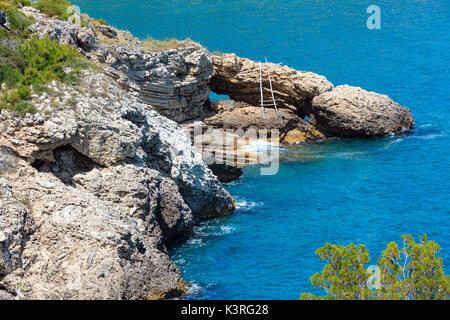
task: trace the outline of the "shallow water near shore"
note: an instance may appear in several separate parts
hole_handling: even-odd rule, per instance
[[[237,209],[234,215],[200,223],[193,238],[171,249],[170,254],[181,270],[185,280],[194,284],[188,299],[297,299],[302,292],[320,293],[309,282],[310,277],[324,267],[313,252],[326,242],[345,244],[352,242],[365,244],[369,249],[374,263],[389,241],[399,240],[402,234],[418,235],[426,233],[443,247],[441,254],[448,273],[450,264],[450,88],[449,1],[384,1],[379,3],[382,16],[382,30],[368,30],[366,26],[366,9],[373,1],[187,1],[81,1],[72,1],[93,17],[106,19],[109,23],[141,37],[192,39],[201,43],[211,51],[231,52],[253,59],[284,63],[296,69],[315,72],[325,76],[336,85],[347,84],[386,94],[412,111],[416,121],[415,130],[405,134],[370,140],[337,140],[282,148],[280,168],[276,176],[261,176],[259,167],[247,167],[241,179],[225,186],[237,200]]]

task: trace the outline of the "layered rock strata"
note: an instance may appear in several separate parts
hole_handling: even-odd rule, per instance
[[[93,28],[84,27],[64,21],[49,18],[45,15],[30,7],[25,7],[21,10],[28,15],[33,16],[35,23],[29,28],[40,38],[47,36],[60,43],[74,46],[87,56],[95,60],[105,64],[105,72],[112,76],[125,88],[131,93],[137,96],[144,102],[151,105],[163,115],[175,121],[183,121],[195,118],[202,114],[204,105],[210,92],[209,84],[213,71],[212,63],[206,51],[199,45],[191,41],[179,42],[179,48],[175,49],[160,50],[155,52],[146,48],[145,43],[140,41],[127,32],[104,26]]]

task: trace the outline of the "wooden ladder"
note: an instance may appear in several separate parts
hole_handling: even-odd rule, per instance
[[[259,72],[260,95],[260,103],[262,115],[263,119],[267,119],[265,117],[265,107],[274,107],[277,114],[279,120],[280,120],[281,123],[283,119],[278,109],[274,95],[272,82],[271,78],[270,71],[271,70],[267,69],[268,78],[270,87],[271,99],[269,100],[264,100],[263,79],[263,65],[260,61],[259,64],[259,68],[257,69],[242,71],[236,75],[254,72]],[[265,62],[268,63],[267,58],[265,58]]]

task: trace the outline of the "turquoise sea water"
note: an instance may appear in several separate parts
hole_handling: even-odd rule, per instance
[[[283,162],[276,176],[260,176],[258,168],[247,168],[240,181],[229,184],[227,188],[237,200],[238,208],[233,216],[200,223],[195,238],[172,249],[171,255],[181,268],[185,280],[195,284],[190,299],[296,299],[304,291],[319,293],[309,284],[309,277],[324,267],[313,252],[326,242],[346,244],[351,242],[367,244],[374,262],[389,241],[398,240],[401,234],[427,234],[444,248],[441,252],[448,273],[450,262],[450,75],[450,21],[450,4],[449,0],[323,1],[206,1],[149,1],[79,0],[72,1],[92,16],[105,19],[117,27],[129,30],[138,37],[171,38],[190,38],[203,44],[211,51],[232,52],[258,61],[266,57],[273,62],[282,62],[294,68],[323,74],[336,85],[345,83],[386,94],[411,110],[416,120],[415,130],[410,134],[371,140],[341,140],[283,148]],[[366,8],[372,4],[381,6],[382,30],[366,29]]]

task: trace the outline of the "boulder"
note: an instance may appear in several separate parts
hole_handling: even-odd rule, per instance
[[[344,85],[337,87],[331,91],[322,94],[314,98],[312,104],[312,113],[311,122],[320,130],[330,135],[341,137],[371,137],[382,136],[388,134],[401,132],[402,130],[411,128],[414,123],[413,117],[408,109],[399,105],[386,95],[366,91],[360,88]]]
[[[227,183],[227,182],[231,182],[239,179],[239,178],[243,173],[243,171],[241,167],[235,165],[214,163],[209,165],[209,167],[216,176],[218,177],[219,181]]]
[[[285,144],[297,144],[305,142],[311,142],[325,139],[327,138],[325,134],[318,130],[310,123],[302,119],[300,119],[296,127],[282,135],[280,138],[280,141]]]
[[[314,97],[320,94],[331,90],[333,86],[325,77],[309,72],[297,71],[286,66],[270,63],[263,63],[263,79],[264,99],[271,99],[270,89],[267,71],[270,71],[273,84],[273,89],[276,101],[279,107],[283,108],[287,108],[296,113],[302,118],[306,116],[310,113],[311,102]],[[211,90],[216,93],[229,95],[233,100],[245,102],[255,106],[260,106],[260,87],[259,72],[241,73],[250,70],[259,69],[259,63],[248,59],[239,57],[234,54],[211,54],[211,58],[214,68],[214,74],[211,80]]]

